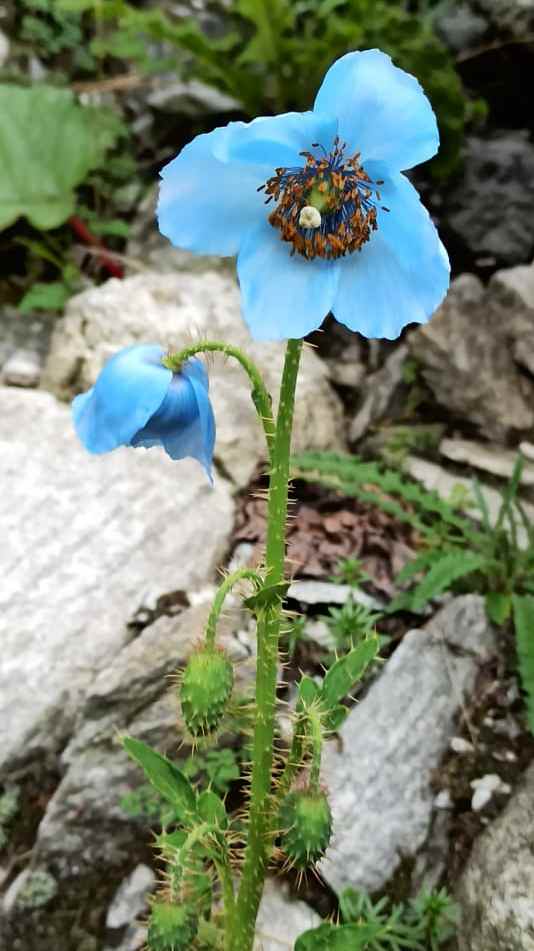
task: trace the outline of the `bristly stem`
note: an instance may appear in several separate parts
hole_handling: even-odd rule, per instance
[[[206,647],[214,647],[215,641],[217,624],[226,598],[234,586],[241,580],[251,580],[258,591],[263,582],[262,577],[252,569],[240,568],[225,577],[218,589],[211,607],[206,625],[205,636]]]
[[[256,681],[256,714],[253,743],[251,793],[248,832],[243,871],[236,906],[230,951],[251,951],[253,945],[256,919],[272,845],[273,818],[271,814],[271,801],[277,672],[278,668],[281,613],[281,599],[274,598],[259,609],[257,629],[258,649]],[[266,565],[266,583],[270,588],[284,579],[285,541],[287,511],[290,450],[295,394],[302,344],[301,340],[288,340],[281,386],[276,429],[272,451],[267,520]]]
[[[269,456],[272,457],[275,428],[271,398],[260,372],[255,363],[237,347],[223,342],[206,340],[202,340],[177,352],[168,353],[163,360],[165,366],[175,372],[179,372],[183,364],[192,357],[200,353],[219,352],[238,361],[247,374],[252,385],[251,396],[265,433]]]

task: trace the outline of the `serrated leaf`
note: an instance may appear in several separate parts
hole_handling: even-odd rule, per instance
[[[337,926],[325,923],[318,928],[306,932],[300,936],[294,946],[294,951],[364,951],[369,947],[369,943],[380,932],[380,927],[366,923]]]
[[[412,609],[419,612],[426,605],[428,601],[450,588],[455,581],[482,568],[485,562],[485,556],[459,550],[458,551],[447,554],[432,566],[426,576],[415,589],[412,596]]]
[[[123,744],[127,752],[143,769],[147,778],[163,797],[172,804],[184,822],[196,812],[196,797],[193,789],[185,775],[166,758],[142,742],[130,737],[124,737]]]
[[[526,695],[527,714],[530,731],[534,734],[534,596],[528,595],[520,596],[514,595],[512,599],[519,671],[521,676],[522,687]]]
[[[35,227],[45,230],[59,226],[75,211],[75,189],[86,177],[89,171],[102,161],[103,153],[113,138],[109,122],[104,131],[99,110],[85,109],[77,103],[71,91],[42,84],[27,88],[0,83],[0,150],[2,170],[0,177],[0,228],[5,228],[24,215]]]
[[[326,674],[321,689],[321,697],[327,708],[333,708],[347,695],[362,676],[369,663],[375,658],[379,648],[379,641],[377,636],[371,636],[360,643],[348,653],[336,661]]]
[[[304,675],[301,679],[298,689],[298,693],[297,710],[300,710],[304,707],[309,707],[320,694],[320,688],[314,680],[308,676]]]
[[[512,607],[512,600],[510,595],[506,593],[496,592],[488,592],[485,597],[485,605],[487,614],[490,620],[497,625],[501,625],[505,623],[511,615]]]
[[[197,811],[201,818],[208,824],[224,829],[227,825],[227,816],[224,804],[218,796],[212,790],[206,790],[198,796],[197,805]]]

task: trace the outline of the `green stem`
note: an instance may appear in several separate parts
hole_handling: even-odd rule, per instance
[[[272,603],[265,606],[258,613],[258,652],[256,682],[256,716],[254,733],[250,809],[247,843],[243,871],[237,901],[230,951],[251,951],[254,939],[255,923],[264,884],[266,870],[271,850],[272,821],[270,800],[272,783],[273,749],[281,608],[280,600],[273,599]],[[276,430],[273,449],[268,502],[266,555],[266,583],[270,586],[278,584],[284,579],[285,536],[288,496],[289,463],[295,392],[302,345],[302,341],[288,340],[281,386]]]
[[[221,884],[223,897],[225,920],[226,946],[230,951],[229,938],[233,929],[235,913],[235,900],[234,891],[231,868],[228,861],[216,862],[215,865]]]
[[[184,362],[199,353],[219,352],[238,361],[247,374],[252,385],[251,396],[265,433],[269,455],[272,458],[275,430],[271,399],[260,372],[254,362],[238,348],[232,345],[216,341],[202,340],[178,352],[168,354],[163,361],[164,365],[175,372],[179,372]]]
[[[258,590],[262,586],[263,580],[259,574],[252,569],[240,568],[225,577],[218,589],[211,607],[206,626],[205,636],[206,646],[212,648],[215,643],[216,631],[218,620],[226,598],[233,587],[241,580],[249,580],[253,582]]]

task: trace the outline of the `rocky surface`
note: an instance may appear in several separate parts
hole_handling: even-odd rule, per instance
[[[444,303],[429,323],[419,328],[408,337],[411,352],[421,364],[423,376],[438,402],[452,414],[477,426],[485,437],[502,442],[516,431],[530,431],[534,425],[534,384],[521,373],[514,359],[516,346],[526,346],[519,342],[517,321],[534,328],[534,300],[528,309],[517,291],[514,304],[507,298],[495,294],[492,286],[486,290],[475,275],[464,274],[455,280]],[[521,289],[525,288],[528,281],[521,275]]]
[[[477,840],[456,890],[456,896],[461,906],[462,922],[458,937],[460,951],[534,951],[534,859],[532,845],[534,838],[534,767],[530,766],[520,788],[515,793],[503,813]]]
[[[0,467],[3,490],[0,505],[4,541],[0,556],[1,567],[0,624],[3,659],[0,675],[0,758],[3,769],[42,753],[59,749],[70,735],[81,702],[96,674],[115,665],[117,654],[132,637],[128,624],[147,589],[154,597],[178,589],[191,591],[211,581],[225,550],[233,516],[233,504],[228,486],[221,478],[211,490],[197,464],[191,460],[176,465],[161,452],[120,449],[106,456],[90,457],[74,436],[68,408],[44,392],[6,388],[0,390]]]
[[[405,345],[401,345],[390,354],[381,368],[368,376],[361,385],[361,403],[350,425],[350,440],[355,443],[385,414],[396,390],[402,381],[403,367],[408,355],[408,349]]]
[[[447,224],[455,235],[467,248],[475,258],[488,258],[498,265],[511,265],[530,260],[534,249],[534,148],[526,131],[497,131],[490,138],[468,137],[465,144],[464,169],[461,179],[447,194]]]
[[[512,476],[517,459],[517,452],[507,449],[495,444],[485,444],[469,440],[454,438],[447,438],[440,441],[439,450],[441,455],[452,462],[466,464],[482,471],[507,480]],[[534,466],[532,462],[526,461],[523,466],[521,478],[521,484],[530,486],[534,485]]]
[[[433,809],[432,774],[454,735],[455,719],[464,701],[472,693],[479,666],[496,651],[494,633],[487,621],[482,598],[472,595],[455,598],[424,627],[407,634],[361,703],[353,709],[340,731],[340,744],[327,744],[324,758],[323,778],[329,790],[334,820],[334,838],[320,871],[337,892],[346,886],[375,891],[386,885],[405,860],[414,860],[432,832]]]
[[[254,951],[292,951],[296,939],[306,930],[317,927],[321,924],[321,919],[311,908],[302,901],[291,899],[286,888],[272,879],[268,878],[258,915],[256,932],[257,936],[254,946]]]
[[[272,393],[276,394],[280,382],[284,344],[253,343],[239,313],[239,293],[234,278],[228,273],[207,271],[203,273],[163,274],[148,272],[121,281],[113,279],[102,286],[83,293],[70,301],[65,316],[55,330],[43,385],[64,396],[92,385],[105,360],[116,350],[135,341],[156,342],[177,349],[204,337],[241,346],[258,364]],[[264,452],[264,434],[257,421],[245,375],[235,361],[215,356],[210,363],[210,384],[217,425],[216,457],[222,462],[225,470],[238,485],[245,485]],[[327,370],[311,348],[305,348],[298,381],[294,442],[295,450],[344,447],[344,428],[341,404],[328,382]]]
[[[48,349],[50,338],[54,324],[54,319],[45,314],[35,315],[22,315],[12,307],[5,307],[0,310],[0,368],[5,374],[5,367],[9,360],[13,359],[17,353],[31,353],[33,362],[38,363],[40,371]]]

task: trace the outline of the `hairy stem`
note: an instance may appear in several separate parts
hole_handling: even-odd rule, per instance
[[[271,798],[276,693],[281,613],[281,600],[274,598],[258,611],[258,652],[256,682],[256,714],[253,745],[251,792],[248,834],[242,878],[238,895],[230,951],[251,951],[254,939],[255,923],[264,884],[266,869],[271,850],[272,821]],[[278,584],[284,579],[285,540],[288,494],[289,462],[295,393],[302,345],[302,341],[289,340],[286,353],[272,456],[268,504],[266,554],[266,584],[270,587]]]
[[[263,580],[259,574],[252,569],[240,568],[225,577],[218,589],[211,607],[206,626],[205,639],[207,647],[214,647],[215,641],[217,624],[226,598],[234,586],[241,580],[251,580],[257,589],[261,587]]]
[[[164,365],[174,372],[179,372],[184,362],[200,353],[219,352],[238,361],[247,374],[252,385],[251,396],[264,430],[269,456],[272,457],[275,427],[272,409],[271,398],[260,372],[255,363],[237,347],[222,342],[203,340],[177,352],[167,354],[163,361]]]

